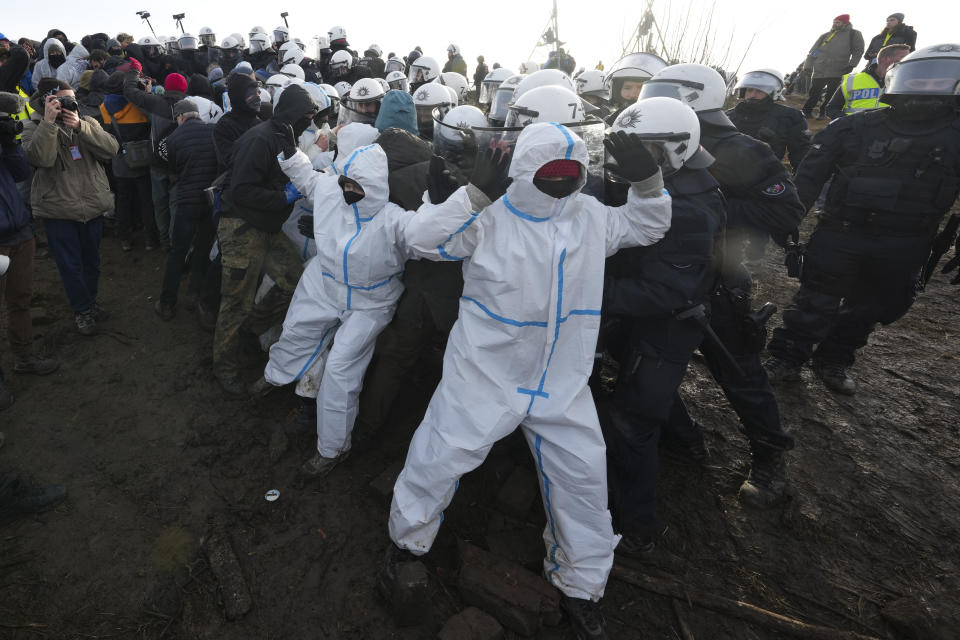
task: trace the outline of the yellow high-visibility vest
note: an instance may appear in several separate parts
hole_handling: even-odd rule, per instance
[[[888,107],[888,105],[879,101],[883,93],[883,89],[874,77],[866,72],[848,74],[842,77],[841,85],[845,103],[843,112],[847,115],[862,111]]]
[[[27,101],[23,110],[15,114],[11,114],[11,118],[15,120],[25,121],[29,119],[31,114],[35,111],[33,109],[29,104],[29,97],[18,84],[17,91],[19,95],[27,99]],[[21,134],[18,134],[16,138],[18,142],[21,140]]]

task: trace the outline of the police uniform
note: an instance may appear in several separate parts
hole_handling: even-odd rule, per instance
[[[655,505],[660,431],[670,416],[676,390],[684,376],[690,356],[704,338],[701,326],[694,319],[678,320],[674,314],[702,303],[706,308],[717,283],[716,262],[725,219],[725,207],[717,182],[706,169],[682,168],[664,180],[672,199],[672,226],[663,239],[654,245],[621,250],[611,262],[604,289],[603,317],[618,316],[627,336],[620,354],[621,369],[609,409],[600,413],[607,448],[612,508],[618,530],[628,537],[649,537],[656,533]]]
[[[790,165],[795,172],[810,146],[810,135],[805,118],[799,110],[775,102],[769,97],[759,101],[743,100],[726,113],[739,131],[768,144],[778,160],[782,160],[788,152]]]
[[[701,350],[712,375],[722,388],[728,400],[740,419],[742,428],[750,441],[752,451],[784,451],[793,447],[793,439],[781,426],[778,405],[759,357],[764,338],[748,324],[747,317],[751,309],[751,278],[742,263],[744,230],[766,232],[777,239],[795,230],[804,212],[786,170],[765,144],[737,131],[734,127],[708,123],[701,120],[701,144],[716,159],[709,171],[719,183],[727,203],[727,223],[726,246],[721,265],[721,285],[711,299],[711,326],[736,360],[744,375],[740,376],[715,344],[703,343]],[[702,437],[678,395],[669,425],[672,435],[682,441],[693,442]]]
[[[856,350],[863,347],[877,322],[887,325],[904,316],[914,300],[918,275],[926,260],[942,216],[953,205],[960,189],[960,119],[956,115],[935,121],[920,121],[908,126],[889,109],[855,114],[834,122],[815,137],[813,147],[796,179],[801,199],[809,208],[824,184],[833,176],[823,213],[808,243],[800,289],[783,315],[784,326],[775,330],[767,350],[773,357],[798,366],[814,356],[815,361],[848,367],[853,363]]]

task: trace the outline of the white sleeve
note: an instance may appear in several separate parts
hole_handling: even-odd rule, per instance
[[[660,240],[670,228],[672,215],[672,199],[663,187],[662,176],[658,171],[656,175],[642,182],[632,184],[629,190],[627,203],[619,207],[606,207],[606,253],[608,257],[614,254],[620,249],[626,247],[651,245]]]
[[[299,150],[289,159],[285,160],[282,153],[277,156],[280,167],[300,193],[312,201],[317,202],[314,193],[318,185],[335,177],[314,170],[308,156]]]
[[[469,185],[460,188],[443,203],[438,205],[430,203],[428,196],[415,213],[407,215],[400,230],[400,242],[408,256],[424,258],[437,261],[451,260],[458,261],[470,256],[476,246],[479,225],[475,224],[483,209],[490,201],[480,192]]]

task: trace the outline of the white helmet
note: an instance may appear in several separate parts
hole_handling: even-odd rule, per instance
[[[267,34],[265,33],[267,33],[263,26],[255,26],[251,28],[249,32],[249,36],[252,38],[254,34],[259,33]]]
[[[163,44],[156,38],[152,36],[148,36],[141,38],[137,43],[142,47],[143,47],[147,55],[154,54],[158,55],[162,53],[164,48]]]
[[[438,109],[439,117],[443,117],[452,106],[451,96],[446,87],[435,82],[424,83],[413,92],[413,99],[417,111],[418,125],[420,136],[426,139],[432,139],[432,133],[434,117],[434,109]]]
[[[607,90],[604,84],[604,72],[594,69],[585,71],[578,75],[574,80],[576,87],[577,94],[583,96],[594,96],[602,98],[607,98]]]
[[[655,54],[649,53],[634,53],[626,56],[617,61],[606,74],[604,81],[604,86],[608,93],[608,98],[611,102],[619,104],[626,100],[620,96],[624,82],[629,81],[642,83],[648,80],[661,70],[668,66],[667,62]],[[636,100],[628,100],[632,102]]]
[[[202,45],[210,47],[211,46],[215,46],[216,42],[216,37],[214,31],[209,27],[202,27],[199,33],[199,39]]]
[[[340,50],[333,53],[329,61],[330,75],[334,78],[342,77],[347,75],[353,63],[353,57],[347,50]]]
[[[665,97],[644,98],[622,110],[611,127],[611,131],[620,131],[638,135],[655,157],[666,174],[678,170],[694,157],[700,148],[700,123],[695,112],[677,100]],[[696,163],[697,168],[704,168],[709,165],[712,158],[702,151]]]
[[[274,44],[280,44],[288,42],[290,38],[289,35],[289,29],[285,26],[282,25],[277,27],[273,30],[273,34]]]
[[[509,77],[515,75],[513,71],[506,68],[500,67],[489,72],[482,81],[480,93],[478,99],[481,104],[489,104],[501,82],[505,80]]]
[[[347,34],[345,29],[341,26],[334,26],[329,29],[328,33],[329,39],[331,42],[342,39],[345,40],[347,39]]]
[[[324,83],[317,85],[325,94],[329,100],[331,108],[334,113],[338,113],[340,100],[340,95],[337,89],[332,85]]]
[[[451,104],[454,107],[458,106],[460,101],[458,92],[452,87],[444,84],[441,81],[440,83],[439,78],[433,82],[439,84],[446,90],[449,95]]]
[[[382,48],[377,44],[371,44],[367,49],[367,51],[373,51],[377,57],[381,57],[382,55]]]
[[[232,33],[228,34],[235,39],[241,49],[246,48],[246,42],[243,35],[239,33]]]
[[[198,39],[189,33],[183,33],[177,40],[179,50],[196,50],[198,47]]]
[[[534,88],[544,86],[561,86],[575,93],[575,87],[572,80],[569,75],[557,69],[544,69],[535,72],[527,76],[516,86],[513,96],[513,101],[515,101],[528,91]]]
[[[465,101],[469,90],[469,83],[466,77],[456,72],[443,72],[439,77],[439,81],[443,84],[455,90],[457,94],[459,102]]]
[[[286,88],[291,82],[291,77],[283,74],[274,74],[268,78],[265,84],[265,87],[273,99],[278,89]]]
[[[220,49],[239,49],[240,43],[232,36],[226,36],[222,41],[220,45]]]
[[[306,47],[306,46],[302,41],[300,38],[293,38],[292,41],[298,46],[301,51],[305,51]]]
[[[303,69],[297,64],[293,63],[289,63],[280,68],[280,74],[288,76],[292,78],[296,78],[301,80],[305,80],[305,74]]]
[[[399,90],[404,92],[408,92],[409,86],[406,74],[401,71],[392,71],[387,74],[385,79],[390,89]]]
[[[492,98],[488,116],[490,120],[502,124],[506,119],[508,112],[507,110],[508,106],[513,100],[514,91],[519,84],[526,76],[518,74],[509,77],[501,82]]]
[[[344,81],[335,83],[334,87],[338,94],[340,100],[342,101],[345,95],[349,92],[351,88],[351,83]]]
[[[885,85],[884,96],[960,96],[960,44],[943,43],[924,47],[911,52],[898,63],[891,66],[885,77]],[[896,103],[898,99],[889,100],[881,98],[884,103],[891,104]]]
[[[406,65],[404,61],[400,58],[394,56],[386,61],[385,66],[385,73],[398,72],[402,72],[405,76]]]
[[[421,56],[411,63],[408,74],[408,81],[411,86],[417,86],[421,84],[431,82],[439,76],[440,66],[434,58],[426,56]]]
[[[540,65],[533,61],[527,61],[521,63],[519,67],[519,74],[526,75],[532,74],[540,69]]]
[[[460,53],[460,48],[455,44],[450,44],[446,49],[448,53],[455,55],[459,55]]]
[[[554,85],[546,85],[531,89],[522,95],[516,98],[508,108],[509,112],[504,123],[504,127],[524,127],[534,123],[547,122],[566,124],[576,124],[584,121],[585,113],[581,99],[571,89]]]
[[[362,78],[352,85],[346,95],[342,96],[339,113],[338,125],[348,124],[356,122],[374,125],[385,92],[377,80],[372,78]]]
[[[705,65],[688,63],[669,66],[658,72],[643,85],[640,94],[640,99],[662,96],[680,100],[695,110],[701,119],[719,126],[733,126],[723,111],[726,94],[726,84],[722,76],[715,70]]]
[[[783,98],[784,82],[783,76],[778,70],[768,68],[747,72],[739,81],[734,88],[740,98],[744,97],[746,88],[753,89],[761,91],[767,94],[775,101]]]
[[[292,63],[299,65],[304,58],[305,57],[303,52],[295,42],[289,41],[281,45],[278,51],[278,62],[281,66]]]
[[[322,114],[333,106],[330,97],[321,85],[316,84],[312,82],[304,82],[301,86],[308,92],[317,104],[319,108],[318,113]]]
[[[179,49],[178,38],[175,36],[169,36],[165,38],[164,42],[167,52],[170,53],[175,50]]]
[[[271,46],[267,34],[258,32],[250,35],[250,45],[249,50],[251,54],[259,53],[260,52],[270,50]]]
[[[319,35],[315,37],[317,41],[317,47],[319,50],[330,49],[330,38],[326,35]]]
[[[374,80],[376,80],[381,86],[384,92],[391,90],[390,86],[384,78],[375,77]]]
[[[434,132],[433,136],[434,152],[456,163],[467,149],[467,145],[471,143],[471,137],[464,134],[474,127],[489,127],[488,120],[479,109],[471,105],[461,105],[451,109],[441,117],[438,109],[434,118]]]
[[[272,104],[274,108],[276,107],[282,94],[285,90],[288,87],[295,84],[300,85],[304,84],[304,81],[298,78],[294,77],[290,77],[289,82],[285,85],[277,87],[274,89],[272,97]]]

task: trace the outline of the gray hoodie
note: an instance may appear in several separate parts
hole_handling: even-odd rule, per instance
[[[66,58],[66,51],[64,46],[57,38],[48,38],[43,45],[43,58],[35,64],[33,75],[33,83],[35,87],[38,84],[39,80],[45,78],[57,78],[57,70],[50,64],[49,60],[50,50],[56,48]]]
[[[67,57],[66,62],[59,67],[56,71],[56,77],[61,80],[68,83],[74,89],[78,88],[82,73],[88,68],[89,64],[87,60],[89,54],[85,47],[78,43],[73,48]]]

